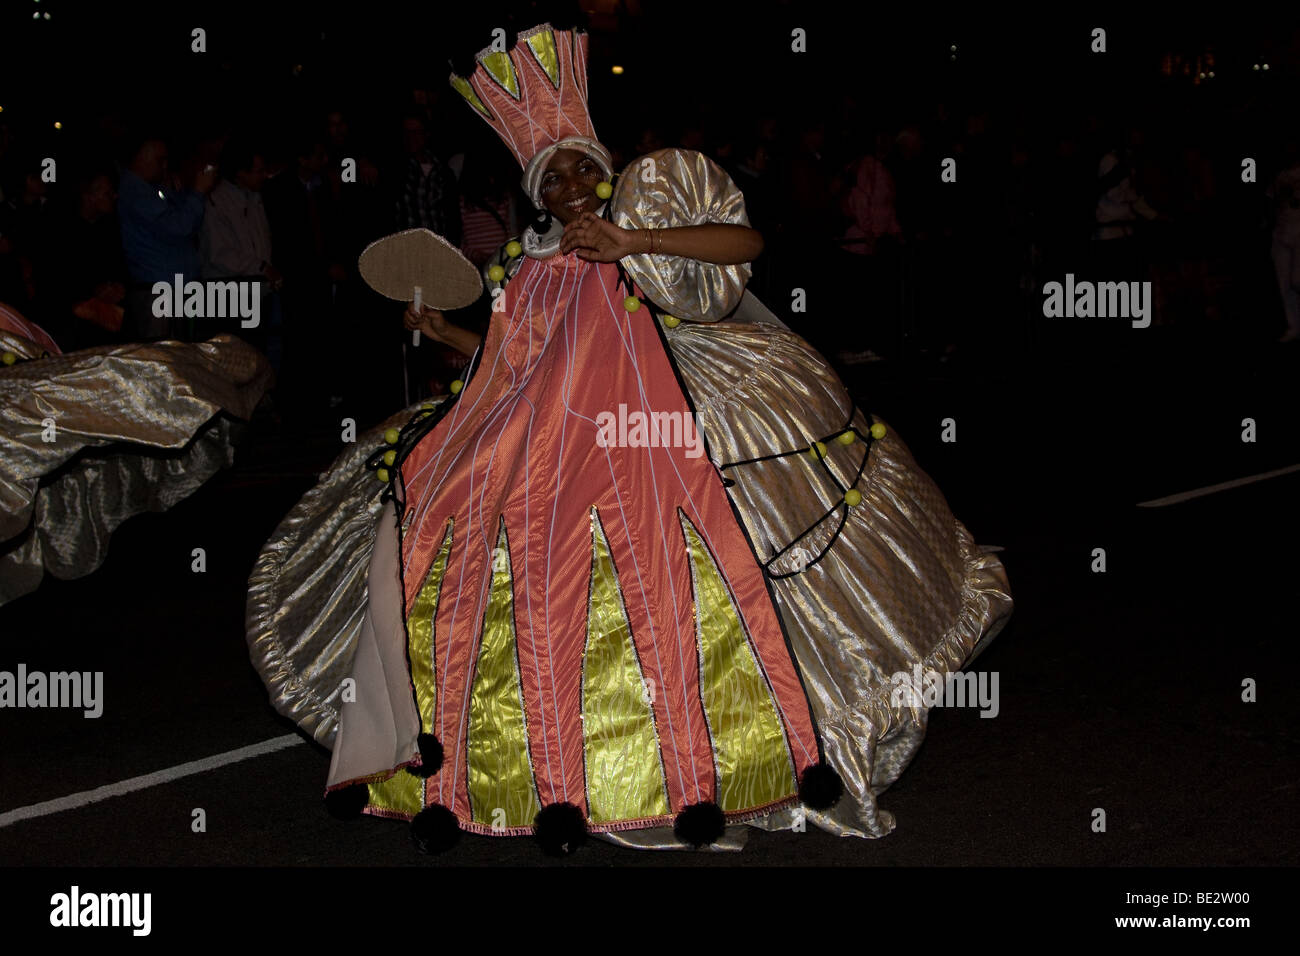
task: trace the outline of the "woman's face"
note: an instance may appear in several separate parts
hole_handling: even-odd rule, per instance
[[[541,180],[540,196],[547,209],[563,223],[567,224],[587,212],[593,212],[603,203],[595,193],[595,186],[605,178],[600,165],[586,153],[571,148],[561,148],[554,153]]]

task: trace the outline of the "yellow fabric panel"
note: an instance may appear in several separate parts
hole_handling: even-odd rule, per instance
[[[671,812],[652,706],[652,689],[646,685],[633,640],[619,581],[597,509],[591,508],[592,558],[587,636],[583,659],[582,716],[589,819],[594,823],[645,818]]]
[[[531,826],[540,809],[535,779],[531,768],[527,730],[517,656],[511,568],[505,524],[501,520],[488,600],[471,696],[467,746],[468,786],[473,822],[503,827]]]
[[[434,624],[440,591],[453,537],[453,522],[448,518],[443,543],[407,620],[408,650],[412,681],[414,685],[422,732],[431,733],[436,693],[434,656]],[[402,770],[386,781],[369,784],[370,807],[413,815],[425,807],[425,779]]]
[[[441,548],[419,593],[407,621],[409,659],[422,732],[432,733],[433,714],[436,699],[434,626],[441,588],[453,537],[453,521],[449,517]]]
[[[679,516],[689,556],[696,613],[701,697],[715,754],[718,782],[717,804],[727,812],[764,806],[791,796],[797,789],[783,725],[725,580],[693,524],[679,508]]]
[[[420,812],[425,807],[425,792],[426,780],[410,773],[403,769],[387,780],[369,784],[369,806],[374,809],[393,811],[412,816]]]
[[[451,84],[471,106],[489,120],[493,119],[492,115],[483,103],[467,80],[458,76],[451,76]]]
[[[560,84],[558,58],[553,33],[548,29],[527,38],[527,43],[535,57],[558,90]]]
[[[520,96],[520,91],[513,63],[508,53],[504,52],[495,52],[485,55],[480,61],[485,70],[505,89],[517,100]]]

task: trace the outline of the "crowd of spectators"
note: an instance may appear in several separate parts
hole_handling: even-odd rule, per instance
[[[1152,280],[1157,324],[1224,323],[1247,308],[1268,313],[1261,334],[1300,337],[1296,224],[1300,219],[1300,156],[1292,143],[1261,159],[1261,189],[1242,198],[1238,157],[1182,130],[1084,118],[1057,133],[981,110],[876,121],[849,103],[840,112],[809,116],[757,111],[716,125],[698,117],[629,127],[608,137],[617,168],[664,145],[700,149],[718,162],[744,191],[749,219],[766,239],[750,288],[833,361],[848,365],[924,352],[943,361],[980,340],[1008,344],[1025,337],[1040,309],[1042,284],[1072,271],[1117,280]],[[519,189],[519,170],[491,136],[440,124],[425,92],[416,90],[405,109],[358,132],[340,108],[299,117],[293,133],[234,128],[183,137],[164,123],[130,132],[106,117],[72,154],[51,155],[0,123],[0,300],[42,324],[66,348],[171,336],[197,340],[223,330],[247,336],[269,354],[281,377],[277,401],[325,409],[361,397],[385,412],[399,399],[442,391],[464,360],[432,343],[409,349],[399,321],[401,307],[376,296],[358,278],[357,257],[369,242],[397,230],[424,226],[448,238],[480,267],[534,215]],[[256,279],[263,297],[260,327],[243,330],[235,320],[156,317],[152,285],[193,279]],[[478,306],[454,316],[464,324],[484,326],[488,315]]]

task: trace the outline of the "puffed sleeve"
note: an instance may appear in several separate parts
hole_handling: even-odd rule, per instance
[[[611,199],[611,221],[626,229],[667,228],[717,223],[749,226],[742,193],[723,169],[705,155],[691,150],[667,147],[634,160],[621,175]],[[644,293],[657,305],[680,319],[709,322],[719,321],[737,307],[751,273],[750,264],[720,265],[683,257],[648,253],[629,256],[620,260]]]

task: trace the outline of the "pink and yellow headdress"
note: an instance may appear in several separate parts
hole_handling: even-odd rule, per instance
[[[522,186],[537,208],[542,208],[540,181],[552,154],[560,148],[574,148],[589,154],[600,164],[607,179],[612,178],[612,158],[608,150],[596,140],[587,105],[587,35],[576,30],[556,31],[548,22],[518,33],[515,47],[507,53],[488,46],[475,55],[479,66],[468,78],[452,74],[449,82],[496,132],[515,155],[524,170]]]

